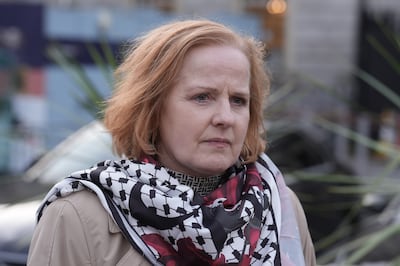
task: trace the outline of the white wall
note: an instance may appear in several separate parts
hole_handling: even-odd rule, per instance
[[[350,66],[354,64],[355,54],[355,43],[357,35],[358,15],[358,1],[340,0],[331,1],[311,0],[294,0],[289,3],[286,26],[286,45],[285,49],[286,59],[286,64],[289,70],[294,71],[300,71],[313,76],[317,77],[322,81],[329,83],[334,83],[336,78],[342,75]]]

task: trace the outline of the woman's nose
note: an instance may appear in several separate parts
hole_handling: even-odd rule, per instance
[[[229,100],[225,100],[227,101],[222,101],[217,103],[215,107],[215,111],[213,115],[213,125],[218,126],[231,126],[234,121],[234,114]]]

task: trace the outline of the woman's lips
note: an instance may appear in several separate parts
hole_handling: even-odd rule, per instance
[[[205,142],[212,145],[219,147],[225,147],[231,144],[231,141],[227,140],[229,139],[221,138],[210,138],[212,139],[207,139]]]

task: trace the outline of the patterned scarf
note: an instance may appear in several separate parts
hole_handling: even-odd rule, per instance
[[[251,164],[230,167],[222,177],[223,182],[217,189],[202,197],[190,187],[179,183],[165,168],[154,162],[152,158],[146,158],[140,162],[132,160],[104,161],[89,169],[76,172],[55,185],[48,193],[38,211],[38,221],[47,206],[56,199],[84,189],[90,189],[96,193],[104,207],[110,214],[130,243],[154,265],[281,265],[281,260],[279,240],[281,207],[277,185],[273,173],[262,163],[258,162]]]

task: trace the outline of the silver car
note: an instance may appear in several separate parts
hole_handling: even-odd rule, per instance
[[[84,169],[100,161],[107,159],[113,159],[117,158],[112,152],[111,141],[111,137],[100,122],[94,121],[75,132],[53,149],[48,152],[29,168],[21,179],[9,182],[2,187],[0,209],[0,265],[25,265],[29,247],[35,224],[35,214],[39,204],[50,187],[58,181],[72,172],[77,170]]]

